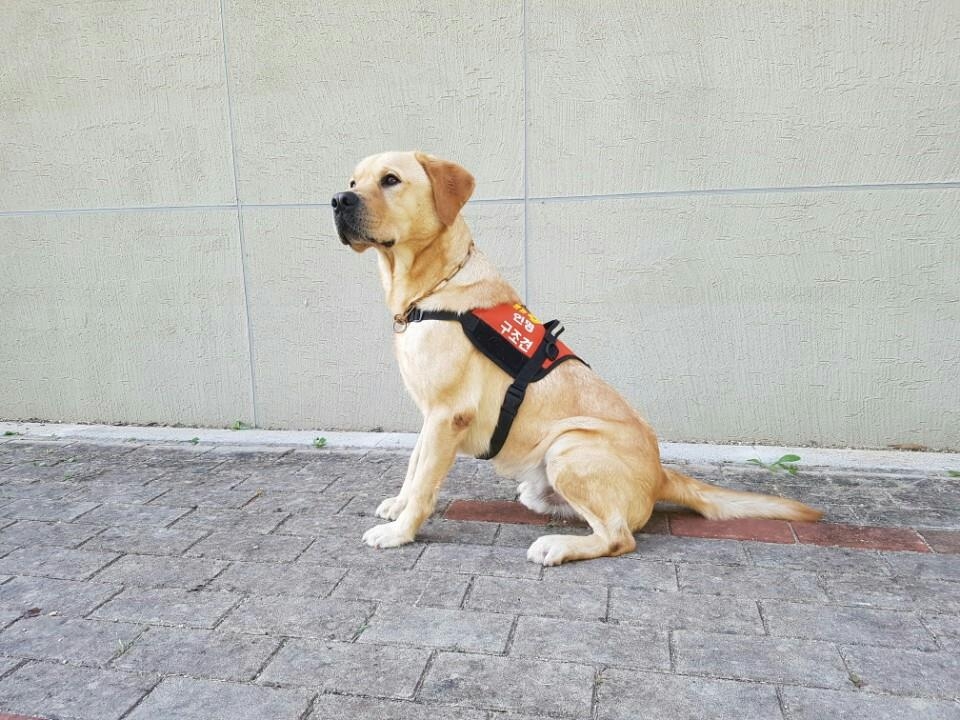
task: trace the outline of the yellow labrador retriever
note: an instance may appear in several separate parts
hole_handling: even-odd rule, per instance
[[[423,424],[399,495],[382,501],[375,513],[391,522],[370,528],[362,538],[369,546],[387,548],[410,543],[435,506],[437,493],[458,453],[488,457],[507,392],[515,379],[471,343],[457,318],[474,310],[510,305],[525,313],[518,295],[476,246],[460,212],[474,190],[474,178],[460,165],[417,152],[389,152],[362,159],[349,181],[349,190],[335,195],[332,204],[340,240],[358,253],[375,248],[387,304],[395,320],[395,349],[404,383],[424,416]],[[822,513],[793,500],[717,488],[661,466],[657,438],[648,423],[586,365],[576,360],[559,364],[539,380],[530,383],[505,440],[493,458],[496,471],[519,482],[520,501],[534,511],[582,517],[593,531],[590,535],[544,535],[528,548],[528,560],[546,565],[626,553],[636,548],[633,532],[645,526],[658,499],[686,505],[709,518],[757,517],[813,521]],[[525,314],[519,320],[535,328],[535,318]]]

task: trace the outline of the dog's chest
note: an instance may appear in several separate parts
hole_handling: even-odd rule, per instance
[[[470,346],[457,323],[431,321],[410,324],[404,331],[395,335],[395,350],[401,374],[408,390],[421,408],[442,393],[448,393],[450,388],[458,386],[462,379],[463,365]]]

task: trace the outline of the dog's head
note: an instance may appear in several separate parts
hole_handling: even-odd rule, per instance
[[[418,152],[389,152],[367,157],[357,165],[350,179],[348,191],[337,193],[332,199],[335,223],[341,242],[358,252],[374,247],[387,250],[405,243],[429,242],[454,223],[460,211],[471,195],[475,185],[474,178],[460,165]]]

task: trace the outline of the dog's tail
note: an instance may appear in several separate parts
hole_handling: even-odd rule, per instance
[[[659,495],[659,499],[689,507],[709,519],[764,518],[797,521],[817,521],[823,516],[822,512],[797,501],[763,494],[730,490],[713,486],[678,472],[663,468],[664,478]]]

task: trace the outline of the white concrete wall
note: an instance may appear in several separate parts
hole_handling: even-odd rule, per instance
[[[361,156],[384,149],[422,148],[460,161],[475,173],[479,187],[467,213],[480,244],[524,292],[535,313],[564,320],[568,342],[631,399],[667,439],[873,446],[907,443],[960,450],[960,2],[847,2],[832,0],[681,2],[410,1],[335,3],[169,0],[92,2],[7,0],[0,66],[0,419],[229,425],[237,420],[273,428],[416,429],[416,412],[400,388],[373,258],[346,252],[335,239],[327,202]]]

